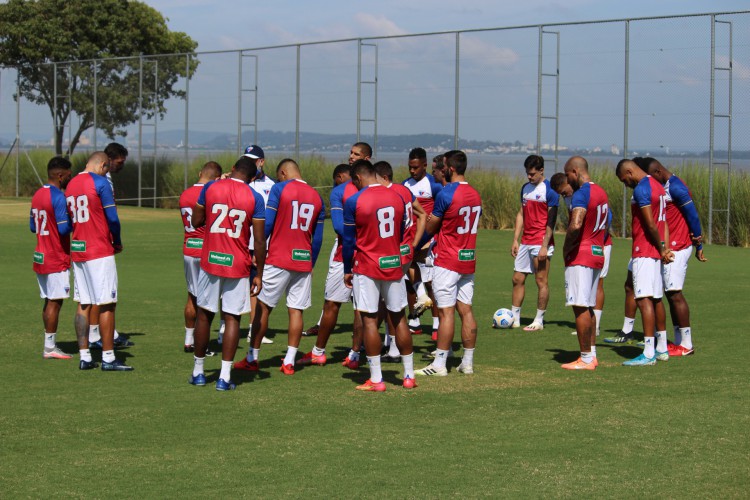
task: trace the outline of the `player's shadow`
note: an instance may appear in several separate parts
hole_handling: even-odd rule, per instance
[[[604,347],[609,349],[621,357],[625,359],[631,359],[636,357],[642,353],[643,349],[635,345],[621,344],[597,344],[597,348]]]
[[[546,349],[546,351],[552,353],[552,359],[560,364],[570,363],[576,360],[580,355],[580,351],[572,351],[560,349]]]
[[[545,320],[545,327],[548,325],[554,325],[568,329],[574,330],[576,329],[576,325],[574,321],[564,320],[559,320],[553,321]]]

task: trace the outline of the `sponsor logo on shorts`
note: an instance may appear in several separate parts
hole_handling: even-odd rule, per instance
[[[303,249],[292,249],[292,261],[311,261],[311,252],[307,250]]]
[[[379,265],[380,269],[385,269],[400,268],[401,265],[400,260],[400,256],[396,255],[391,256],[385,256],[379,258]]]
[[[409,254],[411,250],[410,246],[407,244],[405,244],[400,246],[400,252],[402,256],[409,255]]]
[[[474,261],[475,259],[475,250],[473,249],[461,249],[458,253],[458,260],[461,261]]]
[[[227,254],[211,251],[209,254],[208,263],[229,267],[233,266],[233,255]]]
[[[593,256],[604,256],[603,248],[600,246],[596,245],[592,245],[591,250]]]
[[[86,241],[73,240],[72,242],[71,240],[71,251],[74,252],[85,252],[86,250]]]
[[[44,262],[44,254],[40,252],[34,252],[33,257],[33,259],[34,263],[39,264],[43,264]]]
[[[188,238],[186,242],[186,248],[193,249],[202,249],[203,243],[203,239],[199,238]]]

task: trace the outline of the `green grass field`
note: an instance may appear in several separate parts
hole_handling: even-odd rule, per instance
[[[639,353],[636,347],[598,347],[600,366],[596,372],[567,372],[558,366],[578,356],[571,311],[563,307],[562,268],[559,256],[553,260],[550,303],[544,332],[499,331],[489,327],[493,310],[510,305],[512,261],[508,251],[512,232],[483,230],[479,236],[475,304],[480,330],[473,377],[458,374],[456,357],[448,378],[418,379],[418,389],[407,392],[400,387],[401,368],[385,366],[386,394],[358,393],[353,388],[367,378],[367,368],[352,373],[339,365],[350,341],[351,307],[344,307],[340,325],[329,346],[335,360],[327,366],[302,368],[291,378],[277,371],[285,346],[286,311],[281,306],[271,318],[275,343],[261,349],[261,373],[256,377],[235,374],[238,390],[228,393],[187,385],[193,357],[182,352],[185,289],[180,251],[182,226],[177,211],[122,208],[124,253],[117,257],[120,286],[117,327],[137,344],[119,353],[136,369],[131,373],[80,372],[76,361],[42,360],[41,302],[31,265],[34,237],[28,230],[28,199],[0,199],[2,255],[0,358],[0,496],[5,497],[385,497],[392,498],[491,497],[747,497],[750,486],[750,343],[747,336],[750,271],[747,248],[706,247],[707,264],[691,261],[686,295],[691,305],[696,355],[648,367],[622,368],[621,362]],[[622,290],[630,241],[617,239],[606,289],[607,299],[603,319],[604,336],[618,330],[622,322]],[[68,352],[76,352],[72,301],[64,303],[57,342]],[[315,273],[313,307],[306,312],[306,327],[316,322],[322,303],[326,258],[322,258]],[[530,281],[523,316],[527,323],[535,310],[536,286]],[[428,335],[415,337],[416,359],[433,347]],[[210,381],[218,377],[219,357],[207,358],[206,367]],[[314,340],[303,337],[301,351],[310,350]],[[323,254],[329,250],[332,232],[328,226]]]

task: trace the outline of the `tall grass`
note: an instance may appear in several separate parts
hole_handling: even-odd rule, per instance
[[[184,187],[186,171],[188,186],[196,181],[201,167],[207,160],[217,161],[227,172],[236,159],[235,153],[224,153],[195,157],[186,164],[179,159],[163,157],[143,162],[141,177],[142,186],[153,187],[156,170],[156,194],[144,189],[142,205],[163,208],[176,208],[178,198]],[[483,199],[484,209],[481,224],[483,228],[498,229],[512,229],[519,206],[519,193],[526,177],[488,169],[470,167],[466,177],[479,191]],[[729,245],[750,247],[750,177],[747,172],[734,171],[731,176],[731,217],[729,231]],[[631,191],[625,191],[625,213],[623,218],[623,186],[614,174],[615,165],[609,162],[603,163],[591,161],[591,178],[604,188],[608,195],[613,216],[613,228],[616,234],[629,234],[631,220],[629,202]],[[706,164],[685,162],[673,167],[667,160],[667,166],[684,180],[691,190],[704,227],[704,233],[708,232],[709,169]],[[40,184],[33,168],[44,181],[46,177],[46,165],[53,152],[45,150],[35,150],[19,156],[19,196],[30,197]],[[299,159],[300,166],[304,179],[319,190],[327,204],[332,184],[331,174],[335,166],[320,156],[310,155]],[[131,160],[115,178],[115,194],[120,204],[137,204],[138,173],[135,162]],[[11,196],[15,195],[16,175],[15,156],[11,156],[0,174],[0,196]],[[726,208],[727,174],[717,171],[714,177],[714,208]],[[718,211],[714,216],[712,234],[714,243],[726,243],[727,215]],[[82,171],[86,158],[85,153],[73,155],[74,172]],[[403,165],[394,165],[394,175],[397,181],[408,177],[408,169]],[[266,172],[272,176],[281,157],[271,157],[266,160]],[[559,211],[558,229],[563,230],[567,222],[567,212],[564,208]],[[6,159],[0,154],[0,164]]]

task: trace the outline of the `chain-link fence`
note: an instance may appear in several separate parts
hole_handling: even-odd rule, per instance
[[[750,221],[733,219],[732,181],[750,166],[750,11],[671,17],[611,20],[326,41],[240,50],[54,63],[37,68],[53,91],[46,104],[13,97],[24,87],[23,72],[11,67],[0,70],[0,147],[7,152],[0,167],[3,195],[29,195],[24,178],[35,179],[45,166],[39,155],[29,155],[31,149],[65,150],[75,141],[77,153],[102,149],[112,132],[130,149],[129,166],[116,181],[119,201],[155,207],[157,198],[170,197],[190,182],[199,163],[224,151],[237,155],[245,144],[260,143],[270,155],[298,157],[312,152],[335,163],[346,158],[349,145],[360,139],[374,144],[376,156],[404,165],[406,150],[421,145],[436,153],[456,146],[466,150],[473,165],[520,173],[524,156],[536,151],[546,158],[550,170],[558,170],[572,152],[583,154],[591,163],[612,167],[622,157],[652,155],[668,165],[706,170],[706,183],[698,197],[710,240],[730,243],[730,227]],[[629,192],[617,194],[615,226],[624,234],[629,210]],[[122,115],[131,117],[130,124],[111,119]]]

